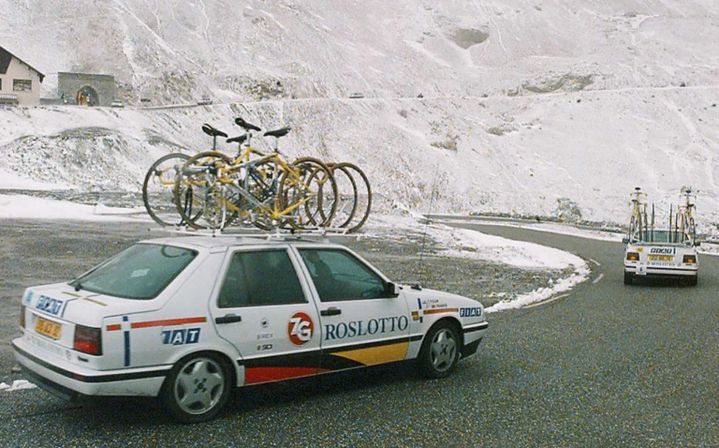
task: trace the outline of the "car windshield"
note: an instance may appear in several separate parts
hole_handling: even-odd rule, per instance
[[[197,252],[192,250],[173,246],[153,244],[136,244],[115,256],[86,274],[69,283],[75,288],[122,298],[141,300],[147,300],[156,297],[196,256]]]
[[[648,232],[646,240],[649,242],[667,243],[670,242],[670,232],[665,230],[656,230]]]
[[[666,230],[650,230],[642,234],[642,238],[640,239],[638,234],[635,234],[635,238],[639,241],[650,243],[677,243],[681,242],[686,243],[689,239],[689,235],[684,235],[684,239],[680,231],[675,232]]]

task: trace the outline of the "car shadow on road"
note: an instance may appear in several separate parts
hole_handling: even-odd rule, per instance
[[[641,278],[635,277],[632,281],[632,285],[627,286],[639,286],[657,288],[675,287],[682,288],[687,288],[694,287],[689,285],[684,281],[682,279],[664,278],[659,277],[655,278]]]
[[[489,383],[501,373],[491,366],[495,363],[483,355],[481,360],[474,358],[460,362],[456,370],[450,377],[438,380],[428,380],[419,374],[414,362],[408,361],[302,379],[235,389],[227,406],[217,420],[240,418],[260,412],[281,412],[287,408],[301,407],[310,403],[336,399],[339,403],[355,399],[360,400],[369,395],[383,396],[391,390],[392,394],[410,394],[423,390],[430,391],[446,387],[464,387],[468,379]],[[96,397],[66,404],[52,413],[58,418],[66,420],[68,424],[83,426],[88,431],[105,432],[114,428],[143,427],[147,428],[179,425],[162,408],[158,400],[154,398],[126,397]],[[16,418],[24,418],[44,414],[40,412],[12,416]]]

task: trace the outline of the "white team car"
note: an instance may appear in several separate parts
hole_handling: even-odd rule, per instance
[[[488,326],[482,304],[472,299],[413,286],[398,286],[353,252],[343,246],[295,238],[270,240],[232,236],[193,236],[147,240],[134,245],[71,282],[28,288],[22,297],[21,324],[23,335],[12,342],[16,357],[30,379],[52,391],[68,396],[159,396],[174,418],[189,423],[213,418],[225,404],[233,387],[251,385],[417,358],[419,368],[429,377],[444,377],[454,369],[459,358],[475,354]]]
[[[673,237],[675,233],[668,230],[652,230],[643,240],[624,238],[626,246],[624,261],[624,284],[632,284],[637,278],[660,277],[677,279],[691,286],[695,286],[698,280],[699,258],[695,247],[699,243],[693,243],[690,239],[683,242],[673,242]]]

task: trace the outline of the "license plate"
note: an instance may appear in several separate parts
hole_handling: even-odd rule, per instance
[[[658,261],[669,262],[673,261],[674,256],[670,255],[649,255],[649,261]]]
[[[38,317],[36,322],[35,331],[39,334],[46,336],[52,339],[56,340],[60,339],[61,335],[61,324]]]
[[[638,275],[647,275],[647,269],[646,265],[641,264],[637,266],[636,273]]]

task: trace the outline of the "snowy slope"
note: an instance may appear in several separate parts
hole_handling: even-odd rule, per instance
[[[713,0],[578,0],[450,2],[420,1],[221,1],[57,0],[52,2],[0,0],[0,43],[47,73],[50,88],[56,71],[77,70],[115,74],[123,97],[131,104],[144,96],[159,104],[190,102],[209,92],[218,104],[208,107],[155,110],[87,110],[63,107],[0,110],[0,170],[25,178],[86,189],[138,189],[145,170],[155,157],[181,147],[192,151],[209,146],[199,127],[205,120],[227,130],[237,114],[268,127],[290,124],[294,130],[283,144],[288,155],[311,154],[329,159],[355,161],[368,170],[376,192],[427,212],[433,190],[439,195],[432,203],[434,212],[488,211],[548,215],[576,206],[583,219],[625,221],[629,190],[642,184],[656,201],[674,199],[681,186],[689,184],[700,190],[699,211],[702,217],[719,222],[716,181],[719,134],[719,3]],[[353,90],[375,98],[346,100]]]
[[[480,94],[520,88],[524,91],[540,91],[549,87],[543,81],[563,75],[592,77],[592,88],[611,88],[643,85],[662,86],[687,81],[697,84],[715,83],[718,75],[715,41],[719,40],[718,3],[713,0],[567,0],[452,2],[425,0],[316,1],[200,0],[181,2],[174,0],[0,0],[0,41],[51,75],[59,71],[74,70],[115,74],[132,99],[144,94],[159,102],[182,96],[195,98],[206,90],[244,101],[264,88],[269,96],[281,80],[278,96],[344,96],[355,89],[380,96],[453,95]]]

